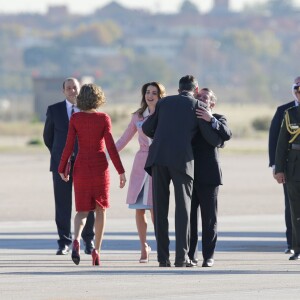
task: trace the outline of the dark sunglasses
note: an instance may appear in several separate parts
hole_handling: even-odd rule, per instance
[[[294,91],[299,92],[300,92],[300,86],[294,86]]]

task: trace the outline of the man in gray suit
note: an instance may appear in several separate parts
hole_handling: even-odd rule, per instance
[[[157,244],[157,251],[159,267],[170,267],[171,265],[169,258],[169,225],[168,221],[169,201],[169,190],[170,180],[173,184],[175,193],[175,228],[176,244],[175,267],[191,267],[196,265],[188,258],[189,244],[189,233],[191,198],[194,170],[194,160],[191,142],[196,133],[200,130],[204,138],[214,147],[221,145],[222,141],[218,135],[212,130],[212,126],[202,119],[197,119],[195,111],[198,106],[198,101],[194,98],[194,94],[198,92],[198,84],[195,78],[191,75],[186,75],[179,80],[179,94],[163,98],[156,105],[155,113],[144,122],[142,128],[144,132],[149,137],[154,139],[149,149],[149,154],[146,162],[145,169],[152,177],[153,181],[153,195],[154,225]]]

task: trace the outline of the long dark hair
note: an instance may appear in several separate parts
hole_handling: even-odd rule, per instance
[[[148,106],[145,97],[147,89],[150,86],[154,86],[157,88],[158,92],[158,98],[160,99],[166,96],[166,90],[164,86],[161,83],[157,82],[150,82],[144,84],[141,89],[142,99],[140,104],[140,108],[135,111],[134,113],[137,113],[141,118],[144,112],[147,108]]]

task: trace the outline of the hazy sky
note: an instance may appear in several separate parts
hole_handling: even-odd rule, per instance
[[[110,0],[0,0],[0,13],[34,12],[45,13],[49,5],[67,5],[71,13],[91,13],[95,9],[103,6],[112,1]],[[154,12],[160,11],[165,12],[176,12],[184,0],[115,0],[126,7],[135,8],[144,8]],[[232,0],[230,1],[232,9],[237,10],[241,9],[246,4],[262,3],[267,0]],[[206,11],[212,6],[212,0],[189,0],[196,4],[201,11]],[[295,3],[300,3],[300,0],[296,0]]]

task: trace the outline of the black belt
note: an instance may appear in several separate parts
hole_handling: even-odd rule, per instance
[[[291,144],[291,148],[289,149],[296,150],[300,150],[300,144]]]

